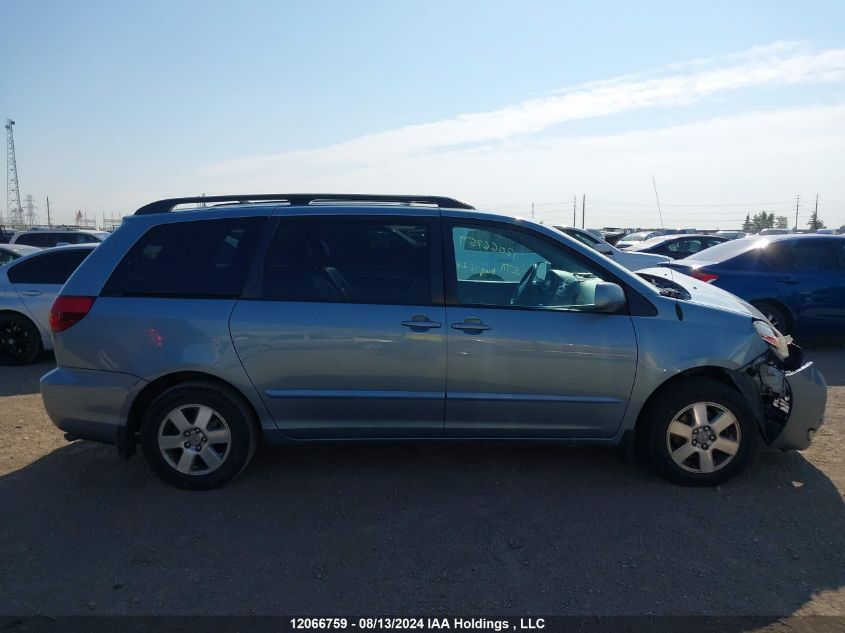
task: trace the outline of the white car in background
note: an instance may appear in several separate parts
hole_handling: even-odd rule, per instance
[[[653,254],[628,252],[620,250],[602,239],[598,238],[590,231],[573,227],[555,226],[554,228],[573,238],[615,261],[619,264],[632,271],[653,267],[665,262],[672,261],[669,257]]]
[[[14,244],[34,246],[41,248],[52,248],[58,246],[81,244],[98,244],[107,238],[111,234],[104,231],[70,228],[49,228],[38,227],[17,232],[10,238],[10,244]]]
[[[52,349],[52,338],[49,317],[50,310],[54,299],[70,276],[97,244],[84,245],[64,246],[39,251],[17,259],[0,268],[0,365],[21,365],[33,362],[43,350]]]
[[[3,266],[15,260],[30,254],[40,251],[41,249],[31,246],[10,244],[0,244],[0,266]]]
[[[623,236],[616,244],[618,249],[623,250],[639,244],[644,241],[665,234],[661,231],[640,231]]]

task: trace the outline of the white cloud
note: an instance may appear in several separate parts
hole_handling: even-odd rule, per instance
[[[306,169],[322,174],[372,163],[376,164],[413,154],[443,151],[458,146],[504,141],[511,138],[539,133],[552,126],[576,120],[599,117],[650,108],[689,105],[721,93],[757,86],[840,81],[845,75],[845,49],[832,49],[819,52],[807,51],[805,45],[793,43],[776,43],[716,59],[697,60],[672,67],[676,72],[657,76],[633,75],[571,87],[562,92],[534,98],[493,111],[464,114],[440,121],[406,126],[363,136],[316,149],[247,158],[204,167],[198,171],[200,176],[231,177],[260,173],[275,174]]]
[[[845,104],[760,111],[655,129],[579,137],[520,137],[484,145],[440,151],[434,156],[414,152],[381,162],[369,161],[351,162],[343,168],[328,170],[291,162],[271,174],[262,170],[213,180],[199,178],[193,191],[330,191],[384,193],[426,193],[456,196],[481,208],[528,216],[531,201],[537,202],[537,220],[571,223],[571,196],[578,193],[578,217],[580,222],[580,193],[587,192],[587,225],[592,226],[621,225],[657,226],[658,222],[650,175],[656,174],[666,226],[709,228],[739,226],[746,213],[767,209],[793,217],[795,194],[802,194],[801,225],[807,221],[810,200],[817,191],[823,191],[820,216],[832,227],[845,223],[845,184],[840,176],[845,171],[842,150],[845,145]]]
[[[845,154],[845,105],[838,86],[839,102],[741,113],[660,128],[609,134],[555,136],[543,132],[552,126],[576,120],[648,109],[683,106],[745,87],[841,81],[845,75],[845,48],[812,52],[805,44],[778,43],[715,59],[700,59],[645,73],[585,84],[493,111],[466,114],[435,122],[401,127],[314,149],[259,156],[206,166],[188,174],[172,174],[161,180],[159,192],[148,191],[135,199],[192,192],[331,191],[382,193],[426,193],[456,196],[483,208],[527,215],[532,200],[537,202],[537,218],[550,222],[571,221],[571,195],[580,193],[587,192],[587,225],[658,225],[650,175],[656,174],[666,226],[736,227],[747,213],[767,209],[793,217],[795,194],[802,194],[801,225],[805,224],[813,194],[822,192],[820,214],[829,226],[845,224]]]

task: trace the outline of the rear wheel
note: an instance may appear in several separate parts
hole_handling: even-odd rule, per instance
[[[775,328],[783,334],[787,334],[790,329],[790,325],[788,317],[782,308],[774,304],[766,302],[758,302],[752,304],[764,315]]]
[[[181,488],[203,490],[219,487],[236,477],[248,464],[256,448],[258,431],[252,412],[241,396],[227,388],[211,383],[196,381],[182,384],[168,389],[155,399],[144,414],[141,430],[141,442],[145,457],[155,472],[168,483]]]
[[[0,316],[0,365],[21,365],[28,364],[34,361],[41,351],[42,345],[40,334],[37,327],[28,319],[20,314],[12,313],[5,313]]]
[[[651,458],[658,471],[669,480],[682,485],[703,486],[716,485],[728,480],[744,469],[750,460],[757,437],[757,432],[750,409],[742,396],[735,390],[715,380],[704,378],[694,378],[663,394],[646,411],[648,425],[647,442]]]

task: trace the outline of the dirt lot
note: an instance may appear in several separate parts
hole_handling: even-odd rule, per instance
[[[825,426],[811,449],[802,454],[764,450],[748,473],[719,489],[682,489],[657,479],[646,465],[624,463],[607,450],[537,446],[471,445],[399,445],[303,446],[262,449],[248,471],[228,488],[207,493],[181,492],[158,482],[139,454],[126,464],[118,460],[114,448],[78,441],[69,445],[47,419],[38,392],[38,378],[51,367],[51,359],[23,369],[0,368],[0,509],[0,614],[353,614],[673,614],[750,615],[845,614],[845,343],[817,345],[807,353],[820,364],[831,387]]]

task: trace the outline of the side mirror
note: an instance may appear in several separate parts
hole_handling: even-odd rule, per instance
[[[597,242],[594,247],[596,251],[607,256],[613,256],[613,249],[611,245],[605,242]]]
[[[599,312],[608,313],[617,312],[626,305],[626,298],[623,289],[617,284],[606,282],[596,283],[594,298],[595,311]]]

